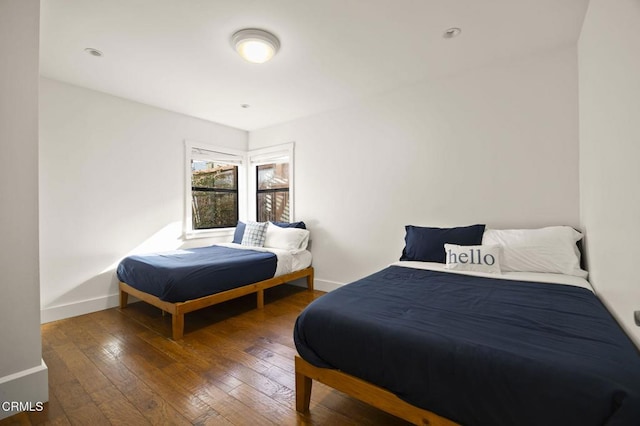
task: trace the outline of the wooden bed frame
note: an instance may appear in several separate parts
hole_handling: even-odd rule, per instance
[[[182,338],[184,333],[184,314],[252,293],[257,293],[257,307],[261,310],[264,306],[264,290],[279,285],[301,278],[306,277],[307,285],[309,291],[313,291],[314,270],[312,266],[308,268],[247,285],[196,299],[175,303],[163,301],[157,297],[134,288],[123,282],[119,282],[120,298],[120,308],[123,309],[127,306],[128,300],[128,296],[131,295],[160,309],[172,315],[172,336],[173,340],[178,340]]]
[[[316,367],[295,355],[296,410],[301,413],[308,413],[309,409],[312,385],[312,380],[316,380],[346,394],[391,414],[417,425],[444,426],[455,426],[459,424],[433,413],[412,405],[401,399],[391,392],[355,377],[334,369]]]

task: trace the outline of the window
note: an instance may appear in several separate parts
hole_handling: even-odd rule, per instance
[[[255,194],[250,201],[250,207],[255,213],[256,221],[276,221],[289,222],[294,220],[293,209],[293,173],[294,143],[284,144],[284,145],[249,151],[249,161],[251,165],[250,177],[251,187],[251,194]]]
[[[206,145],[198,142],[185,141],[185,211],[184,234],[186,238],[231,236],[238,220],[276,221],[291,222],[295,220],[294,211],[294,143],[254,150],[248,152]]]
[[[186,146],[186,166],[185,235],[190,236],[215,232],[221,229],[235,227],[243,207],[243,199],[245,192],[243,188],[244,182],[243,173],[246,173],[244,166],[245,153],[228,149],[212,147],[187,141]]]
[[[212,161],[191,159],[192,229],[206,229],[226,227],[233,227],[237,223],[238,217],[238,166]]]
[[[272,163],[257,166],[256,198],[257,208],[256,212],[257,222],[272,221],[288,222],[290,217],[289,214],[289,163]]]

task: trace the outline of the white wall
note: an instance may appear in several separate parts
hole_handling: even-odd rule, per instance
[[[3,410],[3,402],[43,402],[48,400],[47,370],[41,358],[42,350],[39,318],[38,219],[38,63],[39,41],[39,0],[1,0],[0,5],[0,57],[2,61],[0,68],[0,238],[2,245],[0,260],[0,275],[2,295],[0,299],[0,420],[13,412]]]
[[[577,59],[575,46],[537,56],[513,60],[410,87],[402,88],[358,103],[350,107],[249,133],[249,145],[251,149],[291,141],[296,141],[296,219],[306,221],[310,227],[318,287],[327,288],[354,280],[379,269],[398,259],[404,243],[404,225],[445,226],[484,223],[496,227],[532,227],[555,224],[579,225],[578,114]]]
[[[633,310],[640,310],[640,280],[637,267],[640,256],[640,198],[638,194],[640,181],[640,3],[636,0],[591,0],[579,41],[580,147],[580,176],[581,222],[587,233],[587,256],[590,272],[590,281],[640,347],[640,328],[633,324]]]
[[[239,130],[48,79],[42,78],[40,82],[40,220],[41,299],[43,322],[117,306],[117,282],[114,271],[120,259],[133,252],[168,250],[184,246],[181,238],[184,213],[184,140],[189,139],[243,150],[247,148],[247,132]],[[189,246],[210,244],[213,240],[189,240]]]

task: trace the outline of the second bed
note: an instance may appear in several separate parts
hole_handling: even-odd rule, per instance
[[[293,234],[306,234],[308,240],[308,231],[284,229],[273,226],[272,234],[282,237],[271,239],[285,248],[249,246],[235,243],[226,243],[205,247],[175,250],[167,252],[128,256],[121,261],[117,269],[120,294],[120,308],[126,307],[130,295],[155,306],[172,315],[172,336],[174,340],[182,338],[184,331],[184,315],[189,312],[252,293],[257,293],[257,306],[262,309],[264,302],[264,290],[282,284],[306,277],[307,287],[313,291],[313,280],[312,255],[306,248],[306,240],[300,248],[296,239],[292,246],[287,236]]]

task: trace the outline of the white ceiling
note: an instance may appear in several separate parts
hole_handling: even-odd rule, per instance
[[[245,130],[254,130],[340,107],[364,98],[402,86],[482,65],[490,61],[576,43],[589,0],[107,0],[42,0],[41,5],[41,75],[48,77]],[[230,46],[229,39],[235,31],[248,27],[267,29],[277,35],[281,42],[281,50],[271,62],[253,65],[241,59]],[[462,35],[446,41],[441,34],[449,27],[462,27]],[[105,55],[98,59],[83,51],[88,47],[100,49]]]

